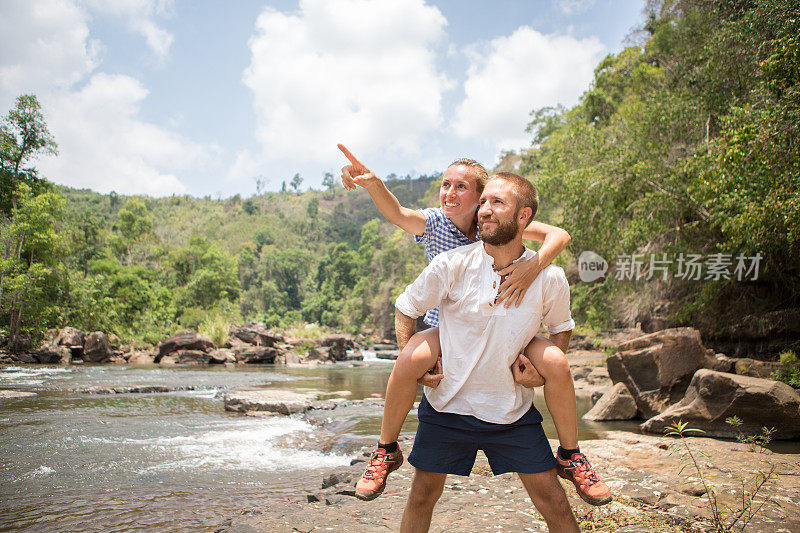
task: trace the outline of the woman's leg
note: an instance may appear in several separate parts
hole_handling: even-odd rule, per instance
[[[413,405],[417,392],[417,380],[435,365],[440,352],[438,332],[438,328],[432,328],[414,335],[400,353],[391,374],[387,385],[379,446],[373,453],[361,477],[356,484],[355,494],[357,498],[367,501],[377,498],[384,490],[388,475],[402,465],[403,455],[396,442],[399,436],[404,421]]]
[[[380,443],[391,443],[396,441],[406,418],[415,401],[417,392],[417,380],[435,365],[440,354],[439,333],[438,327],[434,327],[415,334],[401,352],[396,361],[388,382],[386,391],[380,439]]]
[[[547,339],[536,335],[525,348],[524,353],[544,380],[544,397],[555,426],[561,446],[566,449],[578,449],[577,415],[576,402],[573,380],[565,353]]]
[[[546,404],[554,422],[559,439],[560,445],[557,455],[558,461],[558,474],[573,483],[579,496],[585,501],[593,505],[603,505],[610,502],[612,498],[609,488],[601,479],[588,460],[579,450],[578,442],[576,401],[573,380],[565,353],[548,340],[537,336],[525,347],[525,355],[544,379],[544,393]]]

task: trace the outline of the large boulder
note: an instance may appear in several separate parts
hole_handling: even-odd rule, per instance
[[[166,339],[157,345],[157,354],[154,362],[159,363],[163,357],[180,350],[194,350],[206,352],[216,347],[212,341],[194,332],[188,331],[184,331]]]
[[[695,372],[702,367],[705,361],[706,351],[701,342],[699,331],[693,328],[674,328],[646,335],[620,344],[618,353],[608,357],[607,362],[608,373],[614,383],[624,383],[634,398],[641,418],[649,418],[663,411],[670,405],[681,399]]]
[[[304,357],[304,361],[326,361],[333,360],[330,347],[315,347],[310,350],[306,353]]]
[[[83,360],[87,362],[93,362],[98,363],[105,362],[109,362],[114,355],[106,336],[103,332],[93,332],[85,337],[83,353]]]
[[[59,331],[51,328],[52,329],[47,329],[44,335],[44,343],[49,344],[57,344],[57,339],[59,335]]]
[[[283,337],[267,329],[263,323],[257,322],[253,322],[238,326],[233,326],[230,330],[230,336],[250,345],[274,347],[276,343],[283,342]]]
[[[31,347],[31,337],[28,335],[20,334],[11,337],[8,341],[6,348],[12,352],[16,354],[21,354],[30,351]]]
[[[127,360],[128,364],[140,365],[153,364],[154,362],[154,356],[150,353],[139,351],[132,351],[129,356]]]
[[[62,346],[51,343],[45,343],[37,350],[31,353],[41,364],[70,364],[72,357],[72,350],[66,346]]]
[[[620,382],[616,384],[600,398],[590,411],[583,415],[583,419],[591,421],[622,420],[628,420],[636,417],[638,409],[635,401],[625,384]]]
[[[73,327],[64,327],[58,334],[55,340],[55,344],[67,346],[83,346],[85,341],[85,333]]]
[[[273,364],[279,354],[279,352],[276,348],[260,346],[249,346],[245,348],[233,348],[233,353],[237,363],[256,364]]]
[[[688,424],[692,428],[703,430],[706,435],[731,438],[737,436],[740,431],[745,434],[759,434],[762,427],[775,427],[774,439],[795,439],[800,437],[800,394],[787,384],[766,379],[702,369],[696,372],[683,400],[642,424],[642,430],[653,433],[663,433],[664,428],[680,420]],[[742,420],[742,425],[737,429],[726,423],[726,419],[734,416]]]
[[[209,364],[212,360],[211,355],[206,352],[198,350],[178,350],[171,355],[178,357],[176,361],[180,364]]]
[[[352,339],[343,335],[331,335],[320,340],[319,345],[323,347],[329,347],[329,353],[332,359],[338,361],[343,361],[347,359],[347,350],[351,350],[355,348],[355,345]]]
[[[235,363],[236,359],[233,350],[223,348],[223,349],[212,350],[209,354],[210,356],[210,364],[216,364]]]

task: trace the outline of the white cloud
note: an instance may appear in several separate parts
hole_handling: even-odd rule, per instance
[[[242,149],[236,153],[234,161],[229,170],[227,176],[229,180],[238,181],[248,180],[259,174],[259,168],[264,162],[259,160],[259,157],[254,155],[249,149]]]
[[[94,12],[108,14],[126,21],[128,29],[141,35],[158,62],[162,64],[165,62],[174,38],[172,34],[159,26],[153,19],[157,16],[171,16],[173,12],[173,2],[169,0],[84,0],[85,4]]]
[[[462,138],[480,141],[486,145],[492,145],[495,150],[514,149],[527,145],[530,141],[524,130],[529,120],[529,113],[536,108],[561,104],[568,106],[574,105],[593,79],[593,71],[606,47],[595,37],[580,39],[563,35],[545,35],[523,25],[510,36],[495,39],[481,49],[472,47],[466,51],[470,60],[465,86],[465,98],[457,108],[453,131]]]
[[[561,12],[567,15],[583,12],[587,10],[595,4],[595,0],[555,0],[555,3]]]
[[[146,194],[156,196],[185,193],[186,187],[173,172],[199,166],[210,161],[207,148],[187,140],[156,125],[138,119],[140,105],[148,91],[136,80],[128,76],[99,74],[93,76],[87,85],[77,92],[56,95],[45,100],[45,108],[49,110],[48,123],[59,145],[59,156],[44,158],[39,165],[42,175],[57,182],[76,187],[83,187],[106,193],[112,190],[126,194]]]
[[[450,82],[435,68],[436,46],[443,40],[446,20],[436,7],[426,5],[424,0],[300,0],[299,11],[289,14],[266,8],[256,20],[256,33],[250,38],[251,62],[243,75],[243,81],[253,92],[261,161],[273,164],[277,161],[331,162],[341,160],[334,144],[341,142],[352,145],[363,158],[384,151],[414,156],[419,154],[424,135],[440,126],[442,120],[441,99]]]
[[[11,108],[15,97],[23,93],[38,93],[43,87],[64,89],[68,88],[93,70],[97,64],[97,42],[90,39],[86,13],[72,2],[64,0],[43,0],[33,3],[28,0],[5,0],[0,3],[0,103],[3,109]]]
[[[156,25],[152,20],[144,19],[135,19],[130,22],[132,29],[142,34],[148,46],[160,62],[164,62],[168,54],[173,41],[173,35]]]

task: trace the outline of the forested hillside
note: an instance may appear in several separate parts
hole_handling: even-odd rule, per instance
[[[365,191],[349,193],[336,186],[324,191],[267,193],[243,199],[238,196],[220,200],[175,196],[166,198],[124,197],[67,189],[61,191],[66,200],[65,228],[69,228],[69,270],[82,273],[69,279],[70,304],[63,319],[90,329],[112,330],[128,337],[156,341],[166,332],[181,328],[207,329],[240,320],[261,320],[272,326],[287,326],[302,322],[314,322],[350,331],[371,331],[380,334],[391,325],[389,321],[393,291],[409,281],[423,265],[424,257],[409,237],[396,233],[380,216]],[[425,176],[414,180],[391,180],[388,185],[404,204],[419,207],[434,178]]]
[[[699,0],[649,2],[647,19],[632,40],[641,42],[603,60],[596,69],[594,81],[576,107],[539,109],[532,113],[533,148],[523,152],[524,170],[539,186],[543,198],[558,205],[555,219],[571,232],[574,258],[589,249],[609,262],[610,273],[604,282],[582,283],[573,286],[573,310],[596,326],[649,321],[700,326],[706,336],[787,335],[797,340],[800,290],[800,3],[795,0],[707,1]]]

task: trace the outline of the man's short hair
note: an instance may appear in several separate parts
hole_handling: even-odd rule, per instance
[[[488,178],[488,173],[484,166],[472,159],[466,158],[459,158],[451,163],[448,167],[461,165],[468,167],[472,170],[472,174],[476,185],[476,189],[479,194],[482,193]]]
[[[538,193],[534,185],[526,179],[516,174],[509,172],[500,172],[489,177],[488,180],[501,179],[513,183],[513,191],[517,205],[517,212],[524,207],[530,207],[533,211],[528,221],[528,225],[533,220],[537,212],[539,202]]]

